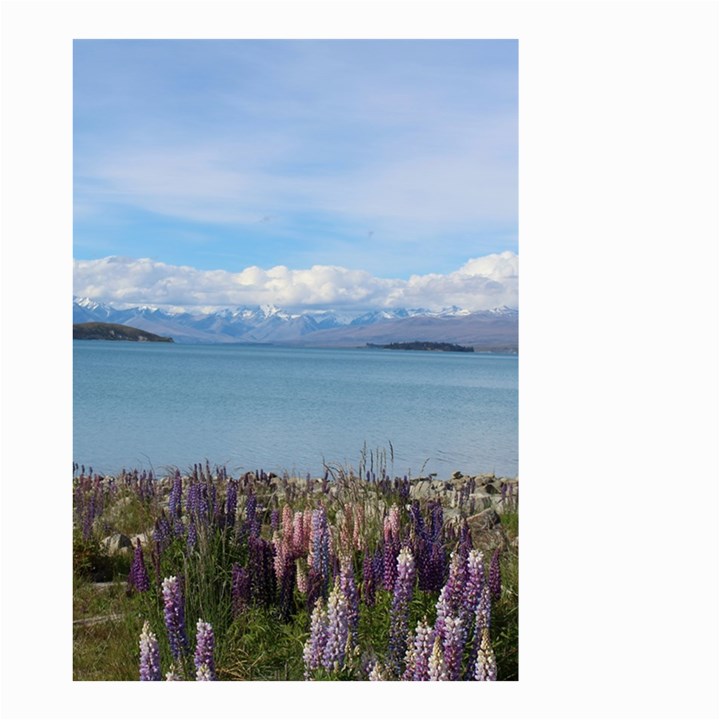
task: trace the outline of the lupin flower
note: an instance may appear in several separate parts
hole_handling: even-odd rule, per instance
[[[307,565],[305,560],[299,557],[296,561],[296,584],[299,592],[305,595],[308,591],[308,578]]]
[[[311,616],[310,635],[304,646],[303,657],[305,668],[305,678],[310,679],[312,672],[318,669],[322,663],[325,647],[327,640],[327,613],[322,598],[318,598],[316,602]]]
[[[389,591],[393,591],[396,582],[397,574],[397,556],[400,549],[398,544],[391,538],[386,540],[383,548],[383,587]]]
[[[273,534],[272,541],[275,553],[273,562],[275,575],[279,583],[281,581],[285,569],[286,561],[286,547],[283,541],[278,530],[275,530]]]
[[[406,668],[405,680],[426,681],[430,679],[429,670],[429,660],[433,649],[435,637],[434,631],[428,624],[426,619],[422,619],[417,625],[412,648],[412,660]]]
[[[384,667],[377,661],[372,667],[368,675],[368,681],[382,681],[387,680]]]
[[[275,532],[279,531],[280,527],[280,514],[279,509],[275,508],[271,510],[270,517],[270,526],[272,531]]]
[[[501,585],[500,562],[499,558],[500,554],[499,548],[495,550],[492,558],[489,573],[489,577],[488,581],[492,598],[496,600],[500,598],[501,594]]]
[[[444,619],[443,648],[446,671],[448,680],[460,680],[462,659],[466,636],[462,618],[451,615]]]
[[[145,592],[149,590],[150,586],[149,579],[144,561],[142,548],[139,538],[134,551],[134,556],[128,578],[128,582],[130,586],[140,592]]]
[[[397,574],[390,614],[389,661],[396,675],[400,675],[402,671],[402,663],[405,655],[408,631],[409,604],[415,581],[415,566],[412,554],[408,547],[402,547],[397,559]]]
[[[328,600],[327,621],[327,639],[324,650],[322,664],[327,671],[339,671],[343,666],[349,637],[348,616],[348,604],[346,596],[341,589],[339,581],[337,580]]]
[[[300,510],[294,513],[292,528],[292,540],[291,544],[293,549],[294,554],[298,555],[307,553],[307,548],[305,544],[304,523],[304,515]]]
[[[489,629],[483,628],[475,667],[475,680],[482,681],[495,681],[497,678],[497,667],[495,655],[491,645]]]
[[[170,669],[166,675],[166,681],[181,681],[183,680],[182,676],[178,673],[176,668],[174,664],[170,665]]]
[[[434,642],[432,651],[428,663],[428,673],[430,681],[444,681],[448,680],[441,640],[439,636],[436,636]]]
[[[487,582],[482,589],[476,615],[476,628],[490,628],[491,612],[491,597],[489,585]]]
[[[464,619],[468,620],[475,616],[481,596],[482,589],[485,583],[485,575],[482,552],[478,550],[471,550],[468,555],[467,562],[466,589],[462,607]]]
[[[172,655],[175,660],[179,660],[188,651],[188,642],[185,628],[184,607],[184,597],[178,580],[174,575],[163,580],[162,587],[164,610],[164,616]]]
[[[246,568],[234,563],[232,569],[232,587],[231,591],[232,603],[232,611],[233,617],[237,617],[247,606],[250,600],[250,580],[248,572]]]
[[[188,551],[192,551],[197,545],[198,537],[197,528],[194,520],[191,515],[188,525],[187,538],[187,547]]]
[[[326,582],[329,577],[330,563],[329,551],[330,549],[330,539],[325,508],[321,507],[313,512],[312,516],[311,559],[310,563],[312,567]]]
[[[214,653],[215,642],[213,629],[210,624],[199,619],[197,625],[196,646],[194,660],[197,674],[196,680],[216,680],[215,672]]]
[[[357,644],[357,636],[359,617],[359,593],[355,582],[353,565],[350,558],[344,557],[341,561],[340,587],[347,600],[348,606],[348,626],[354,644]]]
[[[211,670],[206,664],[202,664],[197,668],[196,673],[196,681],[212,681],[216,680]]]
[[[390,540],[397,542],[400,542],[400,531],[399,527],[400,523],[400,510],[395,504],[390,508],[388,516],[384,519],[384,538],[387,543]]]
[[[145,620],[140,637],[140,668],[139,673],[141,681],[160,681],[162,678],[160,667],[160,657],[159,646],[157,638],[150,630],[149,623]]]

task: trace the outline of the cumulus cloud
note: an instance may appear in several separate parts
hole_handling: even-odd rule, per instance
[[[436,310],[453,305],[472,310],[483,310],[505,305],[517,308],[518,256],[510,251],[471,259],[456,271],[446,274],[413,275],[408,280],[379,278],[365,271],[326,265],[315,265],[307,269],[293,269],[280,265],[268,269],[252,266],[237,272],[221,270],[201,270],[187,266],[175,266],[145,258],[135,259],[115,256],[92,260],[76,260],[74,264],[74,294],[113,304],[139,304],[187,309],[189,312],[247,305],[272,304],[291,309],[322,308],[361,310],[378,308],[421,307]]]

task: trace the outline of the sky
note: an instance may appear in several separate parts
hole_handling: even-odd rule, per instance
[[[181,41],[75,40],[74,45],[74,293],[103,301],[196,307],[269,303],[295,307],[445,307],[453,304],[477,310],[517,303],[517,41],[443,40],[299,40]]]

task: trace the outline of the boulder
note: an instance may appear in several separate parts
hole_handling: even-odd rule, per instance
[[[116,533],[107,537],[102,541],[103,545],[109,554],[115,554],[126,548],[132,548],[132,543],[129,537],[121,533]]]
[[[135,547],[139,539],[141,546],[146,546],[151,541],[153,532],[152,530],[146,530],[145,532],[135,535],[130,538],[132,547]]]
[[[421,481],[411,486],[410,492],[410,496],[412,499],[425,500],[432,498],[434,494],[433,489],[433,483],[429,480],[421,480]]]
[[[500,523],[500,518],[494,508],[489,508],[479,513],[468,518],[467,521],[472,532],[480,532],[491,529]]]

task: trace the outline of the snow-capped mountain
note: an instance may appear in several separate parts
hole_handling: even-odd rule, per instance
[[[462,342],[480,347],[517,349],[518,311],[505,307],[486,311],[472,312],[455,306],[438,311],[423,309],[383,309],[360,313],[336,312],[332,310],[307,310],[300,312],[290,312],[272,305],[230,308],[199,314],[169,311],[149,306],[117,308],[86,298],[74,297],[73,302],[73,323],[102,322],[122,324],[162,336],[169,336],[179,343],[272,343],[316,345],[348,346],[379,342],[398,342],[411,340]]]

